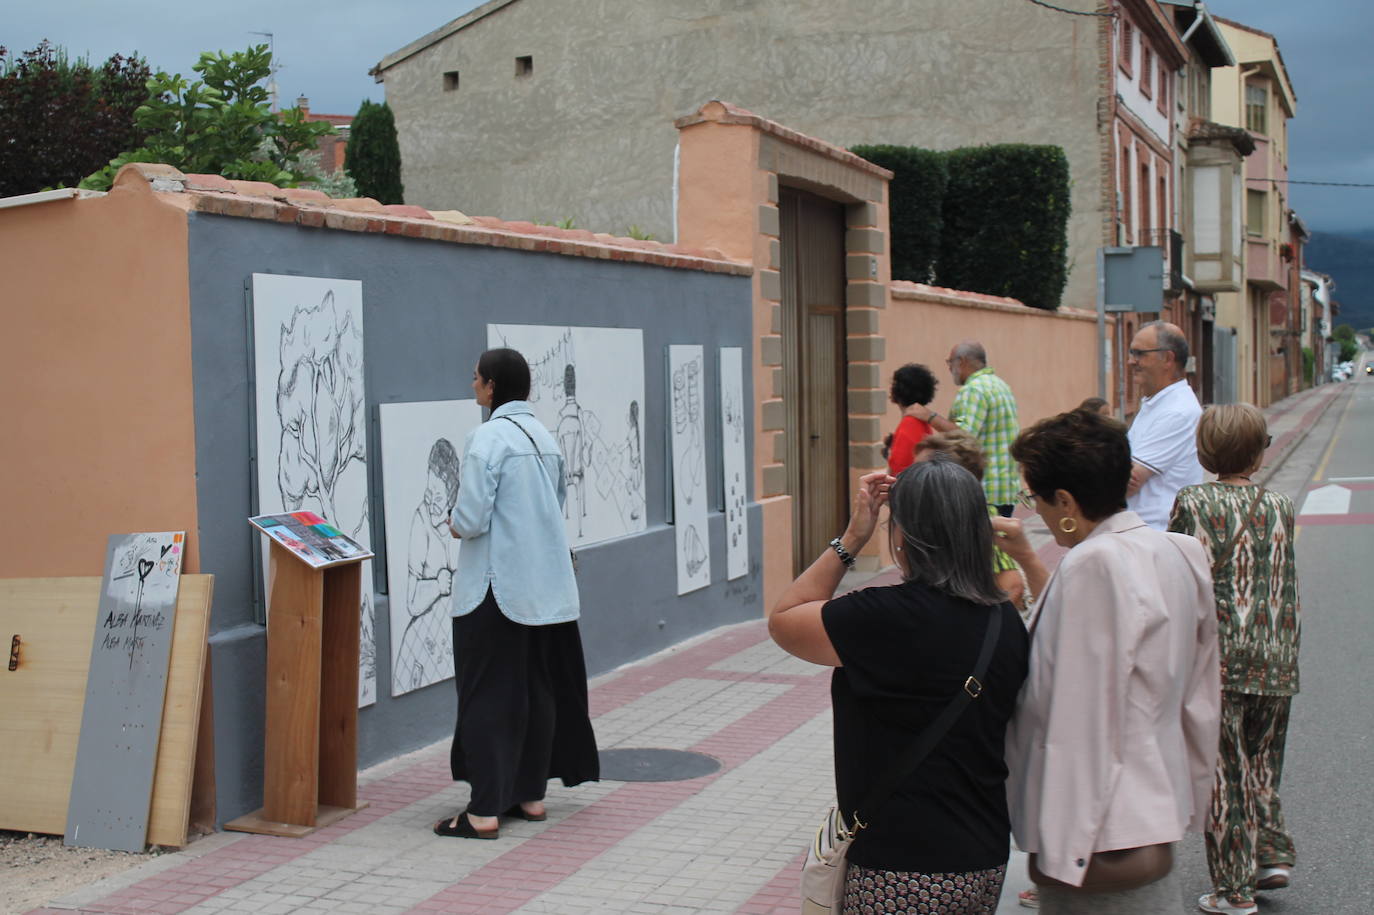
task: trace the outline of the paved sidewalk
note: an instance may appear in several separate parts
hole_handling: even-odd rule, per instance
[[[64,897],[33,912],[136,913],[455,913],[795,913],[797,876],[804,846],[833,797],[828,671],[787,656],[771,643],[761,621],[725,627],[593,681],[590,696],[600,747],[653,747],[699,751],[723,762],[715,775],[679,782],[601,782],[565,790],[555,782],[548,796],[548,822],[503,821],[499,842],[434,837],[431,823],[465,806],[468,788],[450,781],[447,740],[362,773],[358,791],[369,807],[302,840],[221,832]],[[1331,385],[1294,396],[1268,411],[1274,440],[1269,470],[1281,463],[1336,397],[1342,386]],[[1017,912],[1016,892],[1026,887],[1024,856],[1017,852],[1010,861],[1000,912]],[[1055,565],[1062,553],[1036,516],[1029,516],[1026,527],[1045,561]],[[896,577],[890,569],[870,580],[880,584]]]

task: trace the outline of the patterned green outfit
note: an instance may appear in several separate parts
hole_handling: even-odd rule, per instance
[[[1019,479],[1008,449],[1019,432],[1016,401],[1008,385],[988,367],[983,367],[966,378],[952,405],[950,416],[952,421],[978,438],[983,448],[986,464],[983,485],[988,503],[998,506],[1014,504],[1019,487]]]
[[[1218,765],[1209,824],[1205,836],[1208,864],[1215,891],[1237,903],[1253,900],[1257,867],[1295,864],[1294,843],[1285,826],[1279,794],[1291,699],[1299,691],[1298,664],[1300,621],[1294,542],[1294,508],[1289,498],[1266,490],[1246,518],[1255,494],[1254,487],[1205,482],[1179,491],[1169,529],[1195,536],[1213,554],[1222,674],[1222,715]],[[1244,526],[1227,558],[1217,555],[1240,527]]]

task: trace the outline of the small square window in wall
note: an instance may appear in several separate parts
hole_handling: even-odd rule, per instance
[[[515,58],[515,76],[520,77],[532,75],[533,71],[533,56],[519,56]]]
[[[452,71],[447,71],[443,73],[443,85],[444,91],[456,91],[459,87],[459,71],[456,70]]]

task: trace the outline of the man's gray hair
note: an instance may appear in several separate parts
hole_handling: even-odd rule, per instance
[[[984,347],[978,341],[964,341],[955,346],[953,353],[955,359],[967,359],[984,366],[988,363]]]
[[[1141,329],[1154,328],[1156,332],[1156,346],[1173,354],[1177,370],[1180,376],[1185,372],[1189,356],[1189,346],[1186,338],[1176,328],[1173,324],[1159,319],[1142,325]]]
[[[980,604],[998,604],[1007,597],[997,586],[992,567],[992,532],[984,490],[972,474],[945,454],[936,453],[928,460],[912,464],[898,476],[889,493],[891,517],[902,551],[907,558],[905,581],[922,582],[946,594]]]

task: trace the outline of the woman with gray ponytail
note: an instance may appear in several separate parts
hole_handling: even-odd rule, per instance
[[[1019,616],[997,585],[992,572],[992,532],[982,487],[971,473],[941,454],[892,476],[879,472],[862,477],[848,527],[783,594],[768,616],[770,634],[781,647],[804,660],[834,668],[831,684],[838,805],[855,837],[848,849],[843,911],[924,912],[995,913],[1009,853],[1003,738],[1028,665],[1028,636]],[[883,504],[890,505],[889,537],[904,579],[900,584],[833,595],[844,573],[872,537]],[[906,772],[893,762],[933,738],[929,753]],[[963,691],[976,696],[948,725],[935,725]],[[897,786],[880,801],[866,796],[874,783]],[[982,661],[987,667],[980,677],[970,677]]]

